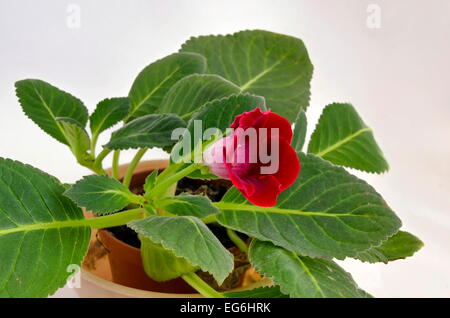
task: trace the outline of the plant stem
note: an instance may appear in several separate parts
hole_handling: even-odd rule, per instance
[[[120,154],[120,150],[115,150],[113,156],[113,165],[112,174],[113,178],[118,179],[119,179],[119,164]]]
[[[99,153],[99,154],[96,158],[92,168],[91,169],[95,172],[99,174],[106,174],[102,166],[102,163],[105,158],[108,154],[112,152],[112,150],[105,148]]]
[[[124,178],[123,183],[125,186],[129,187],[132,179],[133,174],[139,162],[148,149],[149,148],[141,148],[137,153],[128,167]]]
[[[217,222],[217,218],[216,214],[211,214],[213,215],[210,215],[202,219],[200,219],[204,222],[202,223],[209,224]]]
[[[184,169],[166,178],[162,182],[158,184],[150,191],[149,196],[152,197],[157,197],[163,194],[170,186],[178,181],[183,178],[187,176],[200,167],[198,164],[193,164],[191,165],[190,165]]]
[[[225,296],[215,290],[205,282],[193,272],[181,276],[187,283],[205,297],[210,298],[225,298]]]
[[[238,247],[240,251],[244,253],[248,253],[248,247],[245,242],[241,239],[235,231],[229,228],[227,228],[227,234],[231,241]]]
[[[129,221],[142,218],[145,214],[145,210],[141,208],[134,209],[125,211],[109,215],[86,219],[82,220],[88,226],[95,229],[104,228],[123,225],[127,224]]]
[[[94,159],[95,157],[95,155],[96,147],[99,135],[97,134],[93,134],[91,141],[90,150],[91,155]]]

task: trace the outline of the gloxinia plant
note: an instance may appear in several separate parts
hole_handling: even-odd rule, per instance
[[[155,281],[164,281],[180,277],[206,297],[369,297],[333,259],[355,258],[364,262],[388,262],[413,255],[423,244],[418,238],[400,229],[401,223],[391,208],[374,188],[350,173],[344,167],[375,173],[388,171],[388,165],[370,130],[350,103],[334,103],[326,106],[305,148],[307,122],[305,112],[308,105],[313,68],[303,41],[293,37],[258,30],[240,32],[225,36],[201,36],[188,40],[178,52],[150,64],[136,78],[127,97],[103,99],[91,115],[79,99],[41,80],[29,79],[16,82],[16,92],[24,113],[44,131],[69,148],[79,164],[91,170],[91,174],[72,185],[63,184],[55,178],[31,166],[8,159],[0,159],[0,297],[41,297],[51,295],[68,280],[68,265],[80,265],[87,251],[92,230],[126,225],[139,235],[144,270]],[[230,239],[244,254],[253,268],[264,278],[258,288],[236,291],[220,292],[198,276],[199,271],[208,272],[219,285],[235,270],[233,256],[211,230],[212,225],[224,228]],[[213,202],[208,196],[173,192],[180,179],[229,179],[233,185],[219,202]],[[149,172],[141,193],[131,192],[130,186],[136,167],[149,148],[160,148],[172,155],[166,170]],[[120,152],[127,149],[136,149],[137,153],[122,178],[119,173]],[[97,143],[100,133],[120,123],[100,152]],[[104,169],[103,160],[109,155],[113,155],[113,166],[110,173]],[[83,211],[92,211],[97,217],[85,218]]]

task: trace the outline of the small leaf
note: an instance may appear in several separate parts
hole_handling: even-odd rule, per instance
[[[86,126],[88,115],[87,109],[81,101],[73,96],[43,81],[35,79],[28,79],[19,81],[15,83],[17,96],[25,114],[39,126],[45,132],[64,144],[69,145],[69,142],[66,137],[64,130],[56,120],[57,117],[68,117],[80,123],[83,128]]]
[[[251,263],[259,273],[272,279],[280,288],[281,292],[295,298],[363,298],[367,297],[366,293],[358,288],[352,277],[335,263],[331,261],[323,259],[315,259],[299,255],[276,246],[269,242],[264,242],[255,240],[250,244],[249,255]]]
[[[210,199],[204,196],[196,195],[183,194],[173,197],[167,197],[162,199],[155,202],[155,206],[159,209],[161,209],[178,216],[193,216],[197,217],[201,219],[213,214],[216,214],[220,212],[212,203]]]
[[[105,147],[114,150],[118,149],[141,148],[146,148],[157,147],[162,148],[170,146],[176,143],[178,141],[172,139],[172,131],[177,128],[182,128],[186,126],[185,122],[175,114],[153,114],[138,118],[130,122],[112,134],[112,136],[109,142]]]
[[[305,112],[301,109],[300,111],[295,122],[295,125],[293,139],[291,143],[292,147],[297,151],[302,151],[305,142],[307,130],[307,120]]]
[[[366,251],[359,253],[356,258],[366,262],[372,263],[381,262],[387,263],[394,260],[403,259],[412,256],[416,252],[420,250],[424,245],[422,241],[415,236],[407,232],[399,231],[395,235],[391,237],[381,245],[377,247],[373,247]]]
[[[371,129],[365,124],[351,104],[341,104],[336,103],[326,106],[312,135],[307,151],[336,164],[368,172],[381,173],[387,171],[389,167],[385,159],[381,150],[375,140]]]
[[[187,75],[195,73],[204,73],[206,62],[204,57],[198,54],[192,53],[177,53],[168,56],[151,64],[142,70],[135,80],[129,93],[131,105],[130,113],[126,121],[130,121],[139,117],[153,113],[159,107],[164,96],[175,83]]]
[[[220,285],[231,272],[234,266],[233,255],[224,248],[220,242],[208,228],[206,225],[197,218],[186,216],[174,217],[152,216],[145,219],[131,221],[128,225],[139,234],[144,236],[153,242],[161,244],[166,249],[171,251],[178,257],[184,257],[194,266],[198,266],[203,270],[209,272],[216,280]]]
[[[64,131],[66,139],[68,142],[68,144],[76,158],[82,160],[86,154],[87,150],[89,150],[91,141],[89,136],[83,126],[75,120],[70,118],[64,117],[57,117],[55,122],[59,123]]]
[[[90,228],[83,223],[84,217],[82,211],[71,201],[63,195],[64,188],[57,179],[37,169],[12,160],[0,158],[0,298],[7,297],[21,298],[38,297],[47,297],[66,284],[68,278],[72,273],[69,266],[80,265],[88,248],[91,232]]]
[[[365,182],[348,173],[345,169],[333,165],[313,155],[300,154],[299,159],[302,165],[301,172],[295,183],[279,195],[277,205],[273,207],[260,207],[250,204],[236,188],[229,189],[221,202],[214,204],[223,211],[217,215],[217,219],[222,225],[247,234],[258,239],[274,243],[298,254],[312,257],[337,258],[354,257],[360,252],[378,245],[398,231],[401,222],[377,192]]]
[[[286,295],[281,292],[279,286],[273,286],[269,287],[260,287],[249,290],[238,291],[234,292],[227,292],[223,294],[228,298],[288,298],[290,297]]]
[[[188,273],[195,272],[198,268],[190,264],[186,258],[178,257],[171,251],[164,248],[161,244],[155,243],[150,240],[143,235],[139,235],[139,239],[141,242],[140,253],[141,251],[141,257],[144,269],[147,275],[158,282],[162,282],[174,279]]]
[[[302,41],[293,37],[260,30],[244,31],[224,36],[203,36],[192,38],[182,46],[181,51],[186,52],[195,52],[207,57],[207,73],[217,74],[236,84],[240,87],[241,92],[248,92],[265,97],[268,105],[273,111],[287,118],[290,122],[294,121],[299,110],[305,110],[309,103],[310,87],[310,81],[312,76],[313,68],[306,49]]]
[[[80,180],[71,188],[65,192],[65,195],[74,201],[78,206],[86,208],[86,210],[91,211],[97,214],[105,214],[119,211],[131,203],[143,203],[143,198],[134,194],[124,185],[115,179],[105,176],[88,176]]]
[[[96,108],[90,117],[90,125],[91,131],[94,136],[98,136],[102,132],[118,123],[125,118],[128,114],[130,110],[130,105],[129,100],[126,96],[121,98],[113,98],[105,99],[98,103]]]
[[[185,77],[172,86],[172,87],[163,100],[161,106],[158,110],[159,113],[175,113],[185,119],[189,119],[191,115],[207,102],[235,94],[239,93],[240,91],[239,87],[225,79],[217,75],[198,74],[194,74]]]
[[[145,183],[143,188],[145,193],[146,193],[150,192],[155,184],[157,176],[158,176],[158,170],[154,169],[146,178]]]

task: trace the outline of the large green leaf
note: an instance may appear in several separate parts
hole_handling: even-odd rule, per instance
[[[362,252],[355,257],[365,262],[373,263],[380,262],[389,263],[387,262],[409,257],[422,248],[424,244],[420,239],[410,233],[402,231],[400,231],[391,237],[381,245]]]
[[[363,121],[351,104],[341,104],[335,103],[329,105],[325,108],[313,133],[308,147],[308,151],[333,163],[369,172],[381,173],[388,170],[388,164],[385,159],[381,150],[375,140],[372,131]]]
[[[61,124],[56,121],[56,117],[67,117],[77,121],[84,127],[86,126],[88,115],[87,109],[80,100],[69,94],[43,81],[35,79],[28,79],[19,81],[15,83],[17,96],[25,114],[39,126],[44,131],[62,143],[69,145],[65,132]]]
[[[264,241],[270,241],[289,250],[305,256],[318,257],[335,257],[340,259],[355,256],[360,252],[379,245],[398,230],[401,225],[400,221],[378,193],[364,181],[357,178],[340,167],[335,166],[313,155],[300,154],[299,157],[302,167],[299,177],[294,184],[279,196],[277,205],[273,207],[260,207],[249,204],[236,188],[230,189],[221,202],[215,205],[223,211],[217,217],[218,221],[223,225],[234,229]]]
[[[56,179],[36,169],[18,162],[0,158],[0,297],[45,297],[53,293],[65,284],[67,279],[72,273],[67,271],[70,264],[79,265],[87,250],[90,237],[90,228],[83,223],[83,212],[67,198],[63,196],[64,188]]]
[[[90,117],[90,126],[93,136],[98,136],[102,132],[118,123],[125,118],[128,114],[130,110],[130,106],[129,99],[125,97],[121,97],[119,98],[111,98],[105,99],[98,103],[96,108]]]
[[[172,140],[172,131],[177,128],[182,128],[186,126],[185,122],[175,114],[153,114],[149,115],[143,116],[132,121],[113,133],[109,142],[105,147],[111,149],[146,148],[157,147],[161,148],[173,145],[177,140]]]
[[[221,211],[215,207],[212,203],[210,199],[205,196],[197,195],[181,194],[174,197],[169,197],[163,198],[154,202],[156,208],[164,210],[172,214],[180,216],[194,216],[200,218],[204,218],[210,215],[219,213]]]
[[[266,97],[268,107],[293,122],[299,110],[308,107],[310,92],[310,82],[313,70],[306,48],[301,40],[293,37],[260,30],[242,31],[228,36],[202,36],[190,39],[183,45],[181,51],[199,53],[207,58],[207,72],[220,75],[238,85],[242,92],[249,92]]]
[[[175,84],[166,95],[162,102],[161,106],[158,110],[159,113],[175,113],[187,120],[193,113],[206,103],[215,99],[219,99],[230,95],[239,93],[240,91],[239,87],[225,79],[217,75],[201,74],[195,74],[193,75],[187,76]]]
[[[302,151],[305,142],[307,130],[307,118],[305,113],[302,109],[300,111],[295,122],[294,133],[291,145],[297,151]]]
[[[295,298],[364,298],[368,296],[364,291],[360,290],[350,275],[332,261],[323,259],[315,259],[299,255],[276,246],[269,242],[265,242],[254,240],[250,246],[249,253],[249,257],[252,264],[258,272],[266,277],[270,277],[280,288],[281,292]]]
[[[120,210],[131,203],[143,203],[144,199],[141,197],[132,193],[127,187],[115,179],[105,176],[96,176],[87,176],[80,180],[64,193],[68,197],[74,201],[79,206],[98,214],[103,214],[115,212]]]
[[[220,285],[233,269],[234,263],[232,254],[224,248],[220,242],[199,218],[187,216],[174,217],[152,216],[145,219],[131,221],[128,225],[138,233],[146,237],[155,243],[161,244],[164,248],[173,252],[176,256],[185,258],[194,266],[198,266],[203,270],[211,273]]]
[[[233,95],[219,99],[214,100],[205,104],[200,110],[193,114],[187,125],[187,129],[181,140],[173,147],[172,154],[172,159],[177,161],[177,158],[184,158],[189,157],[189,153],[182,147],[186,145],[192,156],[194,153],[193,149],[209,140],[203,140],[203,136],[195,134],[198,128],[203,134],[208,128],[214,128],[219,130],[224,134],[233,122],[236,116],[244,112],[250,111],[258,107],[262,110],[266,110],[264,97],[247,94],[241,94],[239,95]],[[207,178],[207,174],[203,177]]]
[[[74,155],[81,161],[83,160],[86,153],[90,148],[91,141],[89,136],[84,128],[80,123],[75,120],[71,118],[63,117],[57,117],[55,122],[59,123],[63,130],[67,141],[70,148]]]
[[[131,110],[127,120],[128,121],[132,120],[141,116],[150,114],[156,110],[160,105],[162,100],[171,87],[178,81],[187,75],[195,73],[204,73],[206,66],[206,62],[204,57],[198,54],[192,53],[177,53],[168,56],[151,64],[142,70],[135,80],[129,93],[131,105]]]

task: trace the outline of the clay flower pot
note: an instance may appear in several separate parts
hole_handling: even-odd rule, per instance
[[[196,298],[202,296],[180,278],[164,282],[156,282],[146,275],[143,266],[139,249],[119,240],[109,230],[103,230],[93,231],[89,250],[81,270],[81,288],[77,289],[77,293],[82,297],[126,297],[149,298]],[[155,169],[164,169],[169,162],[165,160],[153,160],[139,163],[132,180],[131,187],[143,184],[148,173]],[[258,275],[251,275],[251,269],[243,279],[246,285],[258,279]],[[128,165],[121,165],[120,170],[120,177],[124,175]],[[86,212],[87,217],[92,217],[92,213]],[[241,289],[254,288],[250,285]],[[266,282],[257,282],[257,286]]]

